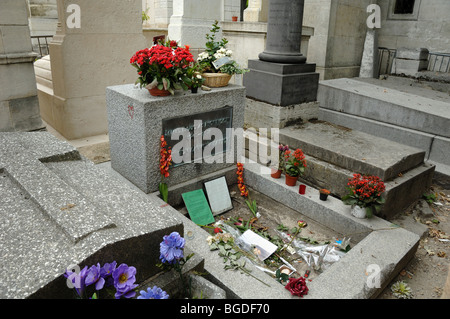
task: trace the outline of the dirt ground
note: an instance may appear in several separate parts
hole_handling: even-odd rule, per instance
[[[448,283],[446,288],[446,280],[449,275],[450,257],[450,188],[448,184],[433,184],[428,194],[435,194],[436,198],[429,205],[429,209],[425,209],[419,210],[413,206],[400,217],[412,223],[420,223],[426,226],[427,229],[424,236],[420,242],[417,252],[413,258],[405,268],[386,288],[380,295],[378,299],[396,299],[391,290],[392,284],[400,280],[405,282],[411,289],[412,295],[412,299],[433,299],[450,298],[450,293]],[[444,289],[446,294],[443,296]]]

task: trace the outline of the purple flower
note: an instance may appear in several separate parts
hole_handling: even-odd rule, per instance
[[[114,280],[112,276],[113,273],[116,268],[117,262],[115,261],[111,263],[105,263],[103,267],[101,268],[100,272],[100,276],[105,279],[106,288],[107,287],[111,286],[114,284]]]
[[[164,291],[160,288],[156,286],[152,287],[154,288],[147,288],[147,291],[140,290],[140,296],[137,297],[137,299],[168,299],[169,297],[169,295]]]
[[[131,298],[135,296],[135,292],[134,290],[138,285],[133,284],[136,280],[135,276],[136,272],[136,267],[130,267],[126,264],[122,264],[115,269],[112,275],[114,282],[114,287],[116,288],[116,292],[115,296],[118,300],[120,297]]]
[[[95,284],[95,289],[100,291],[103,287],[105,283],[105,279],[101,276],[101,268],[99,263],[96,265],[91,266],[87,272],[86,278],[85,281],[86,286],[91,286],[89,285]]]
[[[163,263],[168,263],[173,264],[184,257],[183,252],[184,247],[185,243],[185,239],[180,236],[178,232],[173,232],[168,236],[163,236],[163,240],[160,244],[160,258]]]
[[[88,268],[86,265],[79,273],[71,271],[72,270],[67,269],[65,274],[63,275],[68,279],[67,282],[69,287],[71,288],[75,288],[75,289],[77,293],[81,298],[83,297],[86,286],[85,281],[87,274]]]

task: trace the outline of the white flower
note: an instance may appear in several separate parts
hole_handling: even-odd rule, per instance
[[[210,56],[209,55],[207,52],[203,52],[201,53],[200,53],[197,59],[197,61],[201,61],[206,59]]]
[[[202,79],[202,76],[199,74],[195,76],[199,79]]]
[[[225,54],[227,55],[225,56],[231,57],[233,53],[232,50],[227,50]]]

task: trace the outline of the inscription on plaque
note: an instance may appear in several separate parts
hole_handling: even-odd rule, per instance
[[[177,117],[162,120],[162,132],[168,145],[172,150],[173,165],[174,167],[193,162],[197,163],[205,160],[204,155],[216,156],[224,153],[230,150],[229,136],[230,130],[233,126],[233,107],[226,106],[226,107],[212,111],[203,113],[199,113],[187,116]],[[183,161],[176,160],[183,157]]]

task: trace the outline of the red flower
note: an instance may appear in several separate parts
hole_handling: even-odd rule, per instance
[[[221,233],[223,233],[222,229],[218,227],[217,226],[214,230],[215,235],[216,234]]]
[[[169,148],[167,148],[167,143],[164,138],[164,136],[161,136],[160,141],[161,141],[160,156],[160,172],[162,176],[166,178],[170,176],[169,172],[169,168],[172,163],[172,158],[171,153],[172,151],[169,146]]]
[[[299,277],[301,278],[289,278],[289,281],[285,287],[286,289],[290,291],[292,295],[300,297],[302,297],[308,293],[309,289],[307,288],[306,281],[303,277]]]
[[[238,179],[237,177],[238,183],[238,187],[241,193],[241,196],[246,197],[248,197],[248,191],[245,186],[243,176],[244,169],[242,163],[237,163],[237,171]]]

